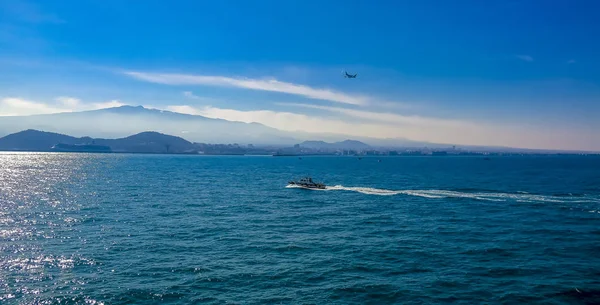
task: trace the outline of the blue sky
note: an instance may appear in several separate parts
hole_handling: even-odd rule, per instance
[[[600,5],[597,1],[205,1],[32,1],[0,0],[0,115],[11,115],[84,110],[125,104],[140,105],[247,122],[254,121],[285,130],[321,131],[384,138],[402,138],[460,144],[477,144],[545,148],[600,149],[600,86],[600,22],[597,17]],[[341,70],[359,74],[358,79],[344,79]]]

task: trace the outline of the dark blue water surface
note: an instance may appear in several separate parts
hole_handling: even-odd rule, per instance
[[[0,159],[0,304],[433,304],[455,303],[460,304],[600,304],[600,157],[497,157],[488,161],[478,157],[406,157],[386,158],[320,157],[221,157],[154,155],[2,153]],[[331,186],[322,192],[285,187],[288,180],[308,175]]]

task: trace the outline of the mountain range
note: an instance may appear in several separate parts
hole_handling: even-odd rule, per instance
[[[141,106],[123,106],[89,111],[23,116],[10,116],[0,117],[0,136],[18,132],[23,130],[32,129],[71,135],[78,137],[90,136],[96,138],[120,138],[150,130],[165,134],[181,136],[192,141],[210,143],[237,143],[270,144],[279,143],[287,145],[299,142],[291,134],[256,123],[235,122],[167,111],[145,108]]]
[[[347,135],[321,133],[291,132],[276,129],[257,123],[248,123],[209,118],[198,115],[193,115],[136,106],[121,106],[96,110],[38,115],[20,116],[0,116],[0,137],[13,133],[29,129],[41,130],[80,137],[88,136],[96,138],[120,138],[150,130],[166,134],[180,136],[194,142],[213,143],[233,143],[263,145],[274,145],[289,146],[303,141],[317,139],[336,142],[346,139]],[[444,145],[398,139],[383,139],[355,137],[355,139],[379,147],[422,147],[449,146]]]
[[[86,137],[98,139],[123,139],[133,134],[137,135],[151,130],[161,134],[174,135],[185,141],[204,143],[228,143],[251,144],[262,146],[272,146],[287,147],[302,142],[300,146],[312,149],[343,149],[356,150],[365,149],[369,146],[376,148],[410,148],[447,149],[453,145],[414,141],[399,138],[388,139],[353,137],[353,140],[345,140],[347,135],[321,133],[291,132],[276,129],[257,123],[248,123],[209,118],[201,116],[147,108],[140,106],[121,106],[117,107],[88,111],[22,116],[0,116],[0,137],[30,129],[42,130],[62,135],[67,134],[71,135],[74,139]],[[556,150],[537,150],[499,147],[466,146],[462,144],[460,149],[496,152],[516,152],[520,151],[557,152]],[[315,138],[322,141],[313,141]]]

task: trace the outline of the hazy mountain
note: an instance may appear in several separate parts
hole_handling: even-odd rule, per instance
[[[337,150],[335,149],[356,150],[361,150],[370,149],[371,146],[362,142],[354,140],[343,140],[345,141],[330,143],[322,141],[306,141],[299,144],[301,148],[302,147],[312,149],[330,149]]]
[[[0,136],[29,129],[43,130],[63,134],[69,134],[77,137],[88,136],[99,138],[119,138],[149,130],[154,130],[161,133],[180,136],[195,142],[216,143],[276,144],[290,145],[299,141],[291,134],[256,123],[246,123],[207,118],[202,116],[184,114],[141,107],[124,106],[91,111],[11,117],[0,117]]]
[[[108,139],[84,137],[78,138],[66,135],[56,133],[33,130],[26,130],[0,138],[0,150],[46,151],[50,151],[52,147],[57,144],[67,144],[71,145],[84,144],[91,144],[109,146],[113,152],[163,153],[167,152],[178,153],[186,152],[194,149],[194,144],[182,138],[163,134],[156,132],[144,132],[123,138],[113,139]]]

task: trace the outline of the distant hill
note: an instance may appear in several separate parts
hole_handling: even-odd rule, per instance
[[[372,147],[371,146],[367,144],[360,141],[354,140],[345,140],[343,141],[334,143],[334,145],[335,145],[343,149],[352,149],[356,150],[365,149],[369,149]]]
[[[306,141],[299,144],[300,147],[312,149],[325,150],[336,150],[340,149],[347,150],[363,150],[370,149],[371,146],[362,142],[354,140],[343,140],[345,141],[329,143],[322,141]]]
[[[88,137],[84,137],[78,138],[66,135],[56,133],[33,130],[25,130],[0,138],[0,150],[19,151],[51,151],[53,146],[57,144],[66,144],[70,145],[83,144],[91,144],[107,146],[114,152],[151,153],[182,153],[194,150],[194,144],[182,138],[163,134],[156,132],[144,132],[123,138],[113,139],[96,139]]]
[[[29,129],[0,138],[0,150],[21,151],[49,151],[52,146],[59,143],[66,144],[84,144],[83,140],[74,137],[56,133],[35,130]]]
[[[161,153],[165,152],[174,153],[180,153],[190,151],[194,148],[192,143],[180,137],[163,134],[156,132],[144,132],[123,138],[111,140],[100,139],[96,140],[96,144],[106,145],[111,147],[113,151],[140,152],[144,152]]]

